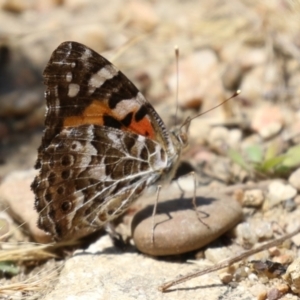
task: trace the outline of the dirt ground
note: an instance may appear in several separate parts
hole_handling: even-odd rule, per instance
[[[215,264],[226,256],[218,254],[216,260],[208,258],[209,248],[219,248],[230,254],[240,251],[254,248],[262,242],[270,241],[294,230],[300,226],[300,134],[300,4],[299,0],[247,1],[192,0],[152,1],[52,0],[40,1],[0,0],[0,184],[14,172],[27,172],[33,168],[44,128],[45,110],[44,88],[42,73],[54,49],[63,41],[75,41],[85,44],[107,58],[133,82],[155,108],[169,129],[191,117],[202,114],[192,120],[189,130],[189,146],[183,154],[179,175],[195,171],[197,187],[222,190],[240,203],[243,210],[243,219],[223,237],[205,247],[181,256],[170,256],[155,261],[153,276],[168,262],[185,265],[191,260],[207,260]],[[77,247],[41,250],[11,257],[11,250],[20,249],[20,244],[34,247],[35,234],[17,227],[27,220],[9,209],[0,191],[0,286],[0,299],[55,299],[50,294],[60,273],[63,264]],[[221,282],[208,299],[298,299],[300,287],[291,278],[281,276],[299,255],[300,239],[299,235],[278,246],[253,259],[280,264],[284,271],[270,276],[255,270],[248,273],[250,258],[215,277]],[[191,299],[191,294],[183,289],[179,293],[155,299]],[[139,299],[154,299],[150,289]],[[204,289],[198,299],[209,296],[212,290]],[[37,274],[43,279],[41,284],[31,280]],[[178,70],[174,49],[179,47]],[[239,95],[225,103],[237,90],[242,90]],[[129,294],[124,290],[127,299],[133,299],[138,295]],[[144,263],[151,265],[151,258],[145,257]],[[50,281],[48,270],[53,270]],[[98,295],[93,298],[106,299]],[[186,290],[193,289],[192,283]],[[113,290],[109,296],[114,299]],[[137,204],[132,210],[138,210]]]

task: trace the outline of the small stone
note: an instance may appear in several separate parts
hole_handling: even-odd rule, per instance
[[[101,26],[99,25],[101,24],[94,25],[96,24],[87,24],[84,26],[80,26],[76,31],[72,31],[69,35],[70,35],[71,40],[74,40],[89,46],[89,47],[98,52],[103,52],[106,48],[107,47],[106,40],[106,29]]]
[[[243,279],[247,278],[249,275],[249,268],[246,266],[242,265],[238,267],[235,272],[234,275],[236,281],[241,281]]]
[[[205,258],[215,264],[218,263],[223,260],[234,256],[235,253],[230,249],[227,247],[220,247],[219,245],[216,247],[210,247],[205,250]]]
[[[227,142],[229,139],[229,131],[227,128],[220,126],[216,127],[213,127],[209,133],[207,137],[207,141],[211,149],[218,151],[219,153],[223,151],[227,150]]]
[[[212,49],[201,49],[180,60],[179,64],[180,66],[180,88],[179,107],[188,108],[198,103],[198,106],[202,105],[202,109],[205,111],[212,107],[211,104],[221,100],[224,94],[224,88],[221,79],[219,75],[220,73],[217,55]],[[172,65],[169,76],[167,80],[167,84],[171,92],[175,94],[178,85],[177,74]],[[199,83],[199,78],[202,78],[200,85]],[[203,102],[204,98],[206,102]]]
[[[298,247],[300,247],[300,233],[296,235],[291,238],[292,242]]]
[[[279,247],[272,247],[268,249],[269,252],[271,256],[279,256],[281,252],[280,251],[278,248]]]
[[[224,87],[229,90],[236,90],[239,88],[242,77],[243,76],[241,66],[235,63],[232,64],[228,64],[223,74],[222,75],[222,80],[224,84]]]
[[[51,241],[51,237],[37,227],[37,221],[38,217],[37,213],[34,209],[34,195],[30,188],[30,186],[36,174],[36,170],[29,170],[27,171],[16,171],[11,173],[4,178],[0,186],[0,198],[2,202],[9,207],[8,213],[26,228],[27,228],[37,242],[45,243]]]
[[[280,284],[275,287],[279,290],[278,291],[284,294],[286,294],[289,290],[289,286],[286,284]]]
[[[293,211],[297,208],[297,204],[295,203],[294,199],[290,199],[286,200],[284,203],[283,201],[283,206],[286,211],[288,212],[292,212]]]
[[[298,206],[300,205],[300,195],[297,195],[294,199],[295,204]]]
[[[236,189],[233,194],[233,195],[237,202],[238,201],[242,206],[243,202],[244,194],[244,190],[242,189]]]
[[[283,265],[286,265],[292,262],[295,258],[295,253],[291,250],[286,249],[282,254],[273,258],[273,262],[279,263]]]
[[[299,191],[300,191],[300,168],[299,168],[293,172],[290,176],[288,180],[289,183],[295,188]]]
[[[158,15],[154,9],[153,5],[144,1],[130,0],[126,5],[126,9],[122,9],[120,12],[120,21],[125,22],[130,26],[138,30],[144,30],[148,32],[154,29],[157,24],[158,24],[159,20]]]
[[[233,275],[230,273],[227,272],[223,272],[219,274],[219,277],[222,283],[227,284],[232,281]]]
[[[236,228],[236,233],[238,242],[246,248],[252,247],[252,246],[256,244],[258,240],[256,235],[252,227],[251,227],[249,223],[244,223],[246,222],[239,224],[238,225]]]
[[[262,138],[267,139],[277,134],[281,129],[283,125],[283,118],[282,111],[279,106],[271,105],[266,105],[258,109],[252,119],[251,128],[255,131],[259,133]]]
[[[257,220],[253,226],[255,231],[255,233],[257,237],[260,241],[263,240],[267,240],[272,238],[273,236],[273,231],[271,223],[266,221],[261,221]]]
[[[260,207],[265,199],[263,191],[258,189],[253,189],[255,190],[248,190],[244,192],[242,203],[243,203],[243,206],[248,207]]]
[[[184,192],[184,198],[180,196],[181,191],[174,184],[170,188],[163,188],[160,194],[160,198],[165,199],[172,199],[167,201],[158,203],[157,210],[154,220],[154,241],[152,242],[152,220],[153,205],[146,207],[135,215],[132,222],[132,234],[136,247],[142,252],[148,254],[157,256],[162,255],[170,255],[183,253],[195,250],[200,248],[214,240],[231,228],[242,218],[242,211],[238,202],[233,199],[223,195],[210,193],[204,197],[196,196],[197,213],[193,205],[193,192]],[[157,195],[153,195],[153,204]],[[220,212],[222,212],[222,218],[220,218]]]
[[[277,288],[272,288],[268,291],[267,295],[267,299],[270,300],[276,300],[280,299],[283,295],[282,291],[281,293]]]
[[[260,283],[257,283],[250,287],[250,292],[255,296],[257,300],[265,300],[267,297],[267,289],[265,285]]]
[[[2,9],[12,12],[16,13],[20,13],[26,10],[27,9],[31,8],[31,7],[33,3],[32,1],[13,0],[7,0],[3,2],[2,3]]]
[[[290,264],[286,272],[283,276],[283,277],[287,282],[292,290],[292,291],[298,295],[300,295],[300,258],[298,257]]]
[[[295,197],[297,193],[297,190],[289,184],[285,184],[279,181],[274,181],[269,185],[267,199],[268,197],[268,206],[271,207],[278,205],[281,202]]]

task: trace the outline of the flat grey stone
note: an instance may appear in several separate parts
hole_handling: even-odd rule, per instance
[[[159,197],[163,199],[170,199],[170,200],[158,203],[156,215],[152,219],[153,205],[149,205],[137,213],[134,217],[132,223],[132,234],[136,246],[141,252],[155,256],[179,254],[199,249],[214,240],[237,224],[242,218],[242,209],[239,203],[235,199],[220,193],[209,192],[200,196],[201,189],[197,190],[196,195],[196,200],[197,212],[193,205],[193,191],[185,192],[183,197],[179,197],[181,192],[176,185],[172,185],[160,193]],[[152,195],[152,203],[155,203],[156,195]],[[152,231],[154,221],[154,240],[152,240]]]

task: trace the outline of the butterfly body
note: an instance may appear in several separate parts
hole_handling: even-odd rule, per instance
[[[38,226],[50,234],[57,240],[74,238],[85,235],[98,229],[124,212],[134,200],[138,198],[148,186],[171,180],[176,170],[181,152],[187,141],[184,132],[169,132],[159,116],[151,105],[125,75],[119,71],[107,60],[84,45],[74,42],[64,42],[54,51],[43,73],[46,87],[45,95],[47,106],[45,123],[46,127],[38,153],[36,167],[40,171],[31,186],[36,196],[35,207],[39,214]]]

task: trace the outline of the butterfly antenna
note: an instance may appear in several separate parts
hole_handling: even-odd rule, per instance
[[[176,103],[175,120],[175,125],[177,125],[178,106],[179,106],[178,98],[179,92],[179,49],[177,45],[175,45],[175,51],[176,67]]]
[[[219,107],[225,103],[239,95],[241,92],[241,90],[236,90],[236,92],[231,96],[222,102],[206,111],[196,115],[191,118],[189,118],[186,120],[184,122],[180,127],[181,128],[188,124],[189,123],[194,119],[213,110]]]

